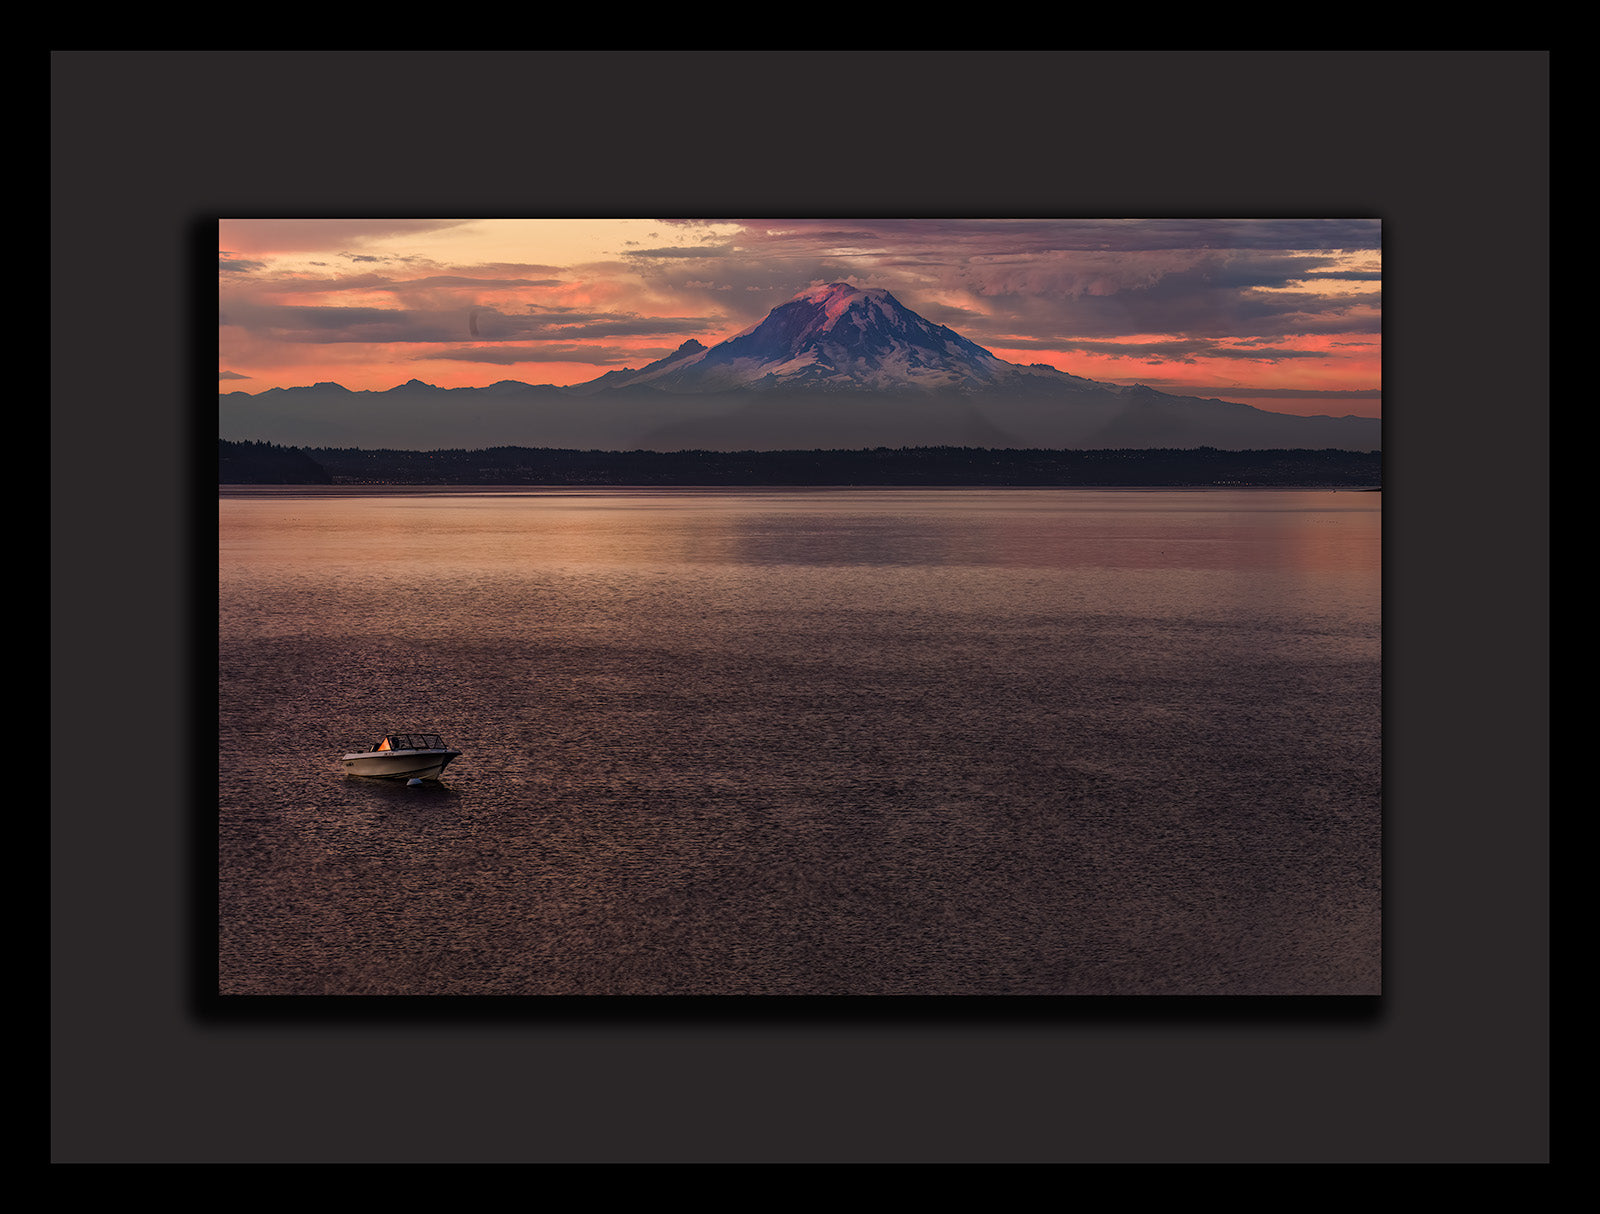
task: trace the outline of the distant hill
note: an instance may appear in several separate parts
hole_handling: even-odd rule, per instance
[[[334,484],[332,474],[303,451],[258,441],[234,442],[219,439],[219,484]]]
[[[1141,385],[1119,386],[1073,376],[1048,366],[1010,364],[946,327],[929,322],[881,290],[834,283],[803,291],[750,329],[711,347],[690,339],[669,356],[641,368],[615,370],[585,384],[563,387],[505,381],[481,388],[443,389],[414,380],[382,392],[349,390],[337,384],[219,394],[219,437],[257,439],[306,448],[347,447],[421,450],[507,446],[609,450],[841,450],[883,447],[974,446],[1017,449],[1381,449],[1381,422],[1372,418],[1285,415],[1233,402],[1167,394]]]

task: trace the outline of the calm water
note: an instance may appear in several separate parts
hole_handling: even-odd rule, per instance
[[[220,991],[225,994],[565,995],[570,994],[1376,994],[1380,988],[1380,494],[1306,491],[534,491],[372,494],[239,489],[220,495]],[[435,730],[464,752],[441,782],[418,786],[345,778],[339,756],[400,729]]]

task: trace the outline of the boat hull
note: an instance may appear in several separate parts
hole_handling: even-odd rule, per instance
[[[363,752],[346,755],[343,759],[346,775],[385,779],[438,779],[448,764],[462,752],[452,749],[430,750]]]

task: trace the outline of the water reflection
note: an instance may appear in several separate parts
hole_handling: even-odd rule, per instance
[[[1378,495],[1060,491],[566,492],[226,496],[220,503],[221,956],[223,990],[251,994],[971,993],[1372,993],[1380,944]],[[389,729],[437,730],[465,751],[444,780],[418,786],[345,777],[337,758]]]
[[[757,565],[777,564],[815,566],[843,565],[908,566],[965,563],[958,550],[961,531],[946,518],[917,518],[900,515],[883,516],[818,514],[800,518],[790,515],[769,514],[733,520],[725,530],[725,559],[738,563]]]
[[[387,562],[424,573],[477,575],[494,568],[611,566],[661,569],[692,564],[889,567],[975,565],[1053,568],[1156,569],[1298,568],[1304,570],[1377,570],[1381,516],[1379,495],[1306,491],[834,490],[748,492],[681,490],[507,492],[377,498],[349,493],[305,498],[306,508],[283,517],[281,496],[224,498],[224,556],[293,566],[313,544],[321,561],[367,567]]]

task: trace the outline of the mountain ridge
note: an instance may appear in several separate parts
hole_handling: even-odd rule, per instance
[[[484,388],[439,388],[416,379],[386,390],[351,390],[330,382],[297,388],[219,393],[219,436],[303,446],[424,445],[446,447],[506,445],[715,450],[951,445],[1028,448],[1381,448],[1381,422],[1370,418],[1275,414],[1233,401],[1167,394],[1145,385],[1116,385],[1090,380],[1041,364],[1011,364],[947,327],[922,318],[885,290],[832,281],[802,291],[741,332],[710,347],[691,337],[670,354],[638,369],[620,368],[574,386],[534,385],[506,379]]]

